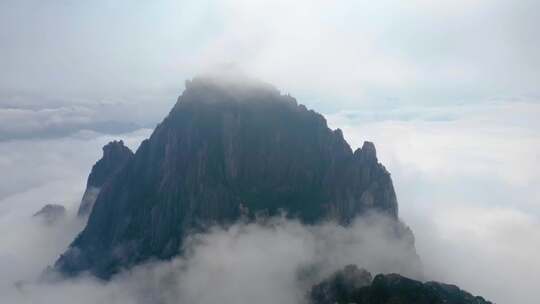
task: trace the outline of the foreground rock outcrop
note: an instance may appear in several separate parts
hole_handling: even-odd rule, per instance
[[[298,104],[295,99],[266,84],[252,83],[224,82],[209,78],[198,78],[186,83],[186,89],[168,116],[141,145],[133,157],[122,151],[126,158],[108,163],[106,155],[95,165],[88,185],[100,189],[93,206],[85,204],[82,213],[92,210],[85,228],[55,264],[55,268],[65,274],[72,275],[85,271],[106,279],[120,270],[150,259],[168,259],[180,253],[184,237],[190,232],[203,230],[211,224],[227,224],[246,216],[274,215],[284,211],[291,217],[297,218],[306,223],[334,220],[346,226],[358,215],[376,211],[398,221],[398,206],[390,174],[378,161],[374,145],[367,141],[362,147],[353,152],[340,131],[329,129],[323,116]],[[395,230],[413,242],[412,232],[405,228]],[[107,173],[99,174],[103,166]]]
[[[308,296],[310,304],[346,304],[350,303],[363,304],[484,304],[492,304],[490,302],[481,297],[472,295],[454,285],[445,284],[436,282],[428,282],[424,283],[404,277],[398,274],[378,274],[372,281],[370,273],[353,265],[349,265],[342,270],[337,272],[327,279],[312,287]]]

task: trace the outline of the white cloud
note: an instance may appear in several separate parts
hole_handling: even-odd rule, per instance
[[[0,230],[13,232],[0,235],[0,267],[3,271],[0,277],[0,291],[4,300],[13,303],[68,303],[76,299],[80,303],[175,303],[179,301],[193,303],[248,303],[258,298],[258,303],[301,303],[306,291],[314,279],[324,276],[352,262],[375,272],[399,272],[413,277],[420,276],[414,262],[416,257],[410,253],[407,241],[396,238],[395,233],[384,218],[372,218],[358,221],[349,229],[329,223],[319,226],[307,226],[280,218],[274,218],[258,223],[239,223],[226,228],[215,227],[209,233],[192,236],[186,247],[189,254],[184,258],[178,258],[170,262],[152,262],[121,274],[106,284],[84,276],[79,279],[48,283],[35,281],[41,272],[62,253],[84,224],[75,215],[84,187],[84,183],[91,166],[100,156],[100,147],[114,137],[90,133],[80,133],[76,136],[52,139],[14,140],[0,144],[3,156],[0,165],[1,172],[14,172],[2,181],[17,186],[16,191],[8,187],[0,190]],[[31,216],[46,203],[60,203],[68,208],[68,217],[49,227]],[[148,134],[149,129],[120,136],[133,149]]]
[[[102,146],[112,139],[120,138],[125,135],[114,136],[97,134],[93,132],[79,132],[69,137],[50,139],[16,140],[1,142],[0,147],[0,172],[4,172],[0,177],[0,199],[4,199],[9,196],[23,193],[33,188],[56,183],[63,184],[66,191],[52,192],[50,197],[42,197],[37,204],[55,203],[56,199],[65,204],[66,199],[62,198],[69,192],[71,198],[79,195],[73,195],[73,191],[77,192],[84,191],[84,186],[91,167],[100,157]],[[141,129],[129,135],[124,142],[131,147],[136,147],[135,143],[149,134],[149,129]]]
[[[467,290],[498,302],[519,301],[523,303],[534,303],[535,283],[540,264],[537,256],[540,230],[538,202],[539,194],[539,138],[536,117],[539,110],[537,104],[522,102],[494,102],[485,105],[397,109],[387,112],[344,112],[327,116],[332,126],[340,126],[353,147],[358,146],[366,139],[375,141],[380,158],[392,174],[400,203],[401,216],[412,226],[427,279],[434,279],[456,284]],[[334,226],[306,227],[294,222],[283,222],[277,226],[237,225],[227,229],[215,229],[209,234],[198,236],[192,244],[192,255],[166,263],[151,263],[124,274],[106,285],[89,278],[49,285],[31,283],[14,286],[13,280],[32,279],[64,249],[82,224],[67,220],[60,225],[45,229],[31,220],[30,215],[46,203],[63,203],[73,214],[79,202],[89,168],[99,156],[101,146],[112,138],[88,132],[65,138],[36,140],[15,140],[3,143],[0,164],[3,172],[14,172],[11,176],[3,176],[0,207],[0,226],[19,232],[3,236],[0,254],[6,264],[2,282],[6,297],[19,301],[61,301],[79,297],[91,303],[102,301],[116,303],[158,300],[165,302],[181,298],[200,303],[219,300],[236,303],[279,289],[282,302],[295,303],[301,298],[307,284],[295,280],[296,271],[309,264],[322,265],[323,274],[349,263],[367,264],[372,272],[393,272],[396,266],[385,268],[388,263],[373,263],[374,253],[394,252],[392,243],[370,243],[371,253],[364,248],[366,228],[348,230]],[[129,135],[127,143],[133,147],[149,133],[145,131]],[[261,283],[248,290],[240,290],[252,282],[253,275],[261,275]],[[199,293],[200,289],[191,286],[211,286],[212,293]],[[241,267],[246,271],[232,272]],[[492,280],[502,276],[504,280]]]
[[[461,177],[495,178],[517,186],[525,186],[531,181],[538,181],[538,171],[530,169],[540,167],[539,153],[540,149],[540,126],[536,117],[540,116],[540,104],[524,102],[495,102],[490,104],[434,107],[399,108],[394,111],[382,110],[364,113],[360,112],[344,112],[328,116],[331,125],[342,128],[349,142],[354,146],[361,146],[362,140],[372,140],[377,142],[382,162],[392,167],[394,163],[399,166],[404,164],[413,166],[415,170],[419,170],[431,179]]]
[[[56,101],[49,107],[47,100],[42,103],[25,99],[19,107],[16,102],[0,102],[0,141],[19,139],[46,138],[55,138],[69,136],[84,130],[108,134],[117,134],[124,133],[147,127],[153,127],[167,112],[174,102],[175,97],[164,98],[160,103],[145,99],[126,102],[103,101],[99,102],[79,101]]]
[[[367,219],[357,220],[349,229],[330,223],[318,226],[306,226],[298,222],[279,218],[272,218],[256,223],[238,223],[226,228],[215,227],[207,233],[194,235],[188,240],[186,257],[179,257],[171,261],[149,263],[119,274],[106,284],[84,276],[77,279],[53,282],[36,282],[32,280],[14,285],[11,280],[19,275],[14,272],[4,278],[3,297],[11,302],[48,303],[69,303],[75,296],[79,303],[193,303],[206,304],[218,302],[223,303],[304,303],[306,294],[313,283],[350,263],[356,264],[376,273],[383,272],[400,272],[410,276],[417,276],[416,256],[407,254],[409,249],[407,241],[397,238],[389,227],[390,221],[383,218],[374,217]],[[8,261],[15,267],[27,267],[17,256]],[[36,242],[30,242],[29,246],[34,248],[34,252],[42,252],[34,246]],[[16,247],[21,248],[21,241],[11,243]],[[42,233],[40,237],[50,240],[48,234]],[[28,232],[28,227],[21,227],[23,232]],[[69,228],[64,224],[63,229]]]
[[[474,293],[479,294],[499,303],[536,303],[535,286],[540,268],[540,259],[536,253],[540,250],[540,137],[538,119],[540,108],[536,103],[499,101],[487,104],[403,109],[366,113],[344,112],[327,116],[331,125],[343,128],[345,136],[353,146],[360,146],[363,140],[375,141],[380,159],[391,172],[398,197],[400,214],[416,233],[418,251],[426,268],[427,275],[438,280],[454,283]]]
[[[35,279],[69,244],[84,224],[74,216],[78,207],[90,168],[101,155],[101,147],[115,137],[101,135],[94,133],[79,133],[74,136],[54,139],[15,140],[0,143],[0,172],[5,172],[0,177],[0,229],[4,232],[0,238],[0,267],[2,271],[0,278],[0,288],[7,297],[17,287],[13,284],[19,280]],[[62,204],[68,209],[68,216],[56,225],[46,225],[31,216],[47,203]],[[148,135],[149,130],[140,130],[134,133],[121,135],[129,147],[135,148],[142,139]]]

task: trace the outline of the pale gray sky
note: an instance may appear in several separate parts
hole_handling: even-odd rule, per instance
[[[92,129],[118,132],[141,126],[151,127],[166,114],[183,88],[184,80],[208,72],[239,72],[272,83],[322,112],[330,113],[342,110],[373,109],[384,112],[411,106],[434,106],[484,102],[494,100],[540,102],[540,60],[539,19],[540,2],[532,0],[514,1],[491,0],[427,1],[326,1],[322,0],[274,1],[253,0],[197,1],[75,1],[3,0],[0,5],[0,140],[20,137],[65,135],[70,132],[60,132],[65,119],[65,130]],[[34,121],[35,128],[12,123],[22,119]],[[82,118],[75,123],[71,116]],[[49,120],[54,113],[54,124]]]
[[[98,102],[103,100],[156,102],[167,108],[173,101],[164,102],[163,98],[172,98],[180,92],[185,79],[204,72],[226,69],[236,69],[269,82],[297,96],[306,96],[311,104],[330,110],[382,103],[427,104],[477,102],[498,98],[539,99],[540,62],[539,19],[540,3],[534,0],[512,1],[493,0],[391,1],[264,1],[260,0],[188,1],[74,1],[5,0],[0,3],[0,34],[2,46],[0,60],[0,104],[35,103],[58,99],[68,102]]]

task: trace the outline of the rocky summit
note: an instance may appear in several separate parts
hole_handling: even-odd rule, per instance
[[[104,157],[93,167],[88,183],[90,187],[99,188],[91,204],[81,203],[81,214],[91,210],[86,227],[57,261],[54,267],[69,276],[85,271],[105,279],[122,269],[150,259],[167,259],[181,253],[183,238],[190,232],[204,230],[208,225],[232,223],[241,217],[270,216],[285,212],[289,216],[310,224],[332,219],[345,226],[359,215],[375,211],[398,221],[398,206],[390,174],[378,161],[374,144],[367,142],[354,152],[344,139],[341,130],[330,130],[323,116],[301,105],[291,96],[282,94],[272,86],[263,83],[240,81],[221,81],[211,78],[197,78],[186,83],[186,88],[169,114],[156,128],[148,140],[144,140],[133,156],[117,143],[112,143],[113,150],[104,149]],[[122,156],[112,160],[109,156],[117,152]],[[409,229],[397,229],[398,233],[410,233]]]
[[[106,183],[110,179],[125,166],[124,165],[134,156],[132,151],[124,145],[123,141],[113,141],[103,147],[103,156],[93,167],[87,180],[87,184],[78,212],[78,216],[86,216],[90,213],[99,193],[101,189]]]

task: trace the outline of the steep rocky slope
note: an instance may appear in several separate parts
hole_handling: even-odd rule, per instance
[[[353,152],[343,137],[341,131],[329,129],[323,116],[298,104],[294,98],[284,95],[269,85],[258,83],[223,82],[208,78],[199,78],[187,82],[185,91],[167,117],[156,128],[150,138],[143,142],[133,157],[127,157],[125,165],[104,184],[100,182],[95,183],[100,190],[86,227],[56,263],[56,268],[67,275],[87,271],[105,279],[120,270],[151,258],[167,259],[180,253],[183,237],[189,232],[203,229],[210,224],[227,224],[243,216],[273,215],[282,211],[309,224],[331,219],[346,225],[356,216],[375,210],[398,221],[397,201],[389,172],[378,162],[374,145],[369,142]],[[403,233],[412,240],[409,229],[396,229],[396,233]],[[96,173],[96,180],[103,181]]]

